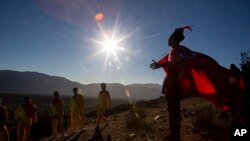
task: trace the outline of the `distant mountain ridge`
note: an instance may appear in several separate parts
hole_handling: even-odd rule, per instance
[[[78,87],[85,96],[96,97],[100,90],[100,84],[98,83],[89,84],[85,85],[78,82],[71,81],[63,77],[56,76],[52,76],[44,74],[37,72],[27,72],[29,71],[24,72],[9,70],[0,70],[0,93],[18,93],[41,94],[49,94],[53,93],[53,91],[57,90],[63,95],[72,95],[72,87]],[[107,83],[107,88],[111,94],[111,97],[116,98],[121,98],[123,99],[129,96],[133,99],[141,99],[146,100],[150,99],[157,98],[161,95],[161,85],[157,84],[136,84],[124,85],[117,83]]]

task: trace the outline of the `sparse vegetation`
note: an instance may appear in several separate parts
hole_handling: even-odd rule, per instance
[[[206,131],[213,130],[216,125],[215,124],[214,120],[214,116],[216,113],[216,112],[215,108],[210,105],[207,105],[203,107],[198,110],[194,116],[192,120],[192,125],[196,128],[200,130]]]
[[[135,106],[131,106],[131,108],[128,114],[125,118],[125,123],[127,128],[131,130],[148,131],[152,130],[152,126],[147,122],[145,118],[146,116],[145,110],[141,108],[136,108]]]
[[[231,123],[229,118],[230,118],[228,114],[227,113],[223,113],[222,117],[218,116],[218,109],[212,105],[208,105],[199,108],[194,116],[191,121],[194,128],[196,131],[197,129],[203,139],[220,140],[228,140],[228,131],[230,123]]]
[[[240,66],[241,66],[242,76],[244,81],[244,85],[246,94],[244,98],[242,99],[246,100],[244,102],[244,107],[243,105],[244,109],[245,119],[245,123],[250,125],[250,111],[249,113],[250,109],[250,48],[249,50],[241,53]]]

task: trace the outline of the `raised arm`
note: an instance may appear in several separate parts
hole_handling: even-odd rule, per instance
[[[154,62],[150,64],[150,68],[155,69],[156,69],[167,66],[167,65],[169,61],[168,62],[169,55],[167,54],[166,56],[161,59],[161,60],[157,62],[155,60],[151,60]]]

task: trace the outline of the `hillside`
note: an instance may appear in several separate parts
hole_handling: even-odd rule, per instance
[[[169,133],[168,114],[167,104],[165,98],[155,99],[156,100],[144,101],[138,102],[136,107],[134,111],[139,115],[138,118],[131,118],[131,105],[125,104],[118,106],[114,107],[108,115],[109,126],[103,129],[102,136],[106,139],[107,135],[111,135],[113,141],[144,141],[148,140],[155,141],[163,141],[167,140],[167,134]],[[181,105],[182,118],[181,137],[183,141],[192,141],[215,140],[227,140],[228,135],[227,130],[228,126],[230,122],[228,119],[218,118],[218,110],[205,100],[200,98],[190,98],[188,99],[182,100]],[[81,132],[80,131],[75,135],[70,135],[70,128],[67,132],[69,136],[66,138],[57,139],[55,140],[66,141],[70,140],[75,141],[87,141],[94,135],[95,117],[94,112],[91,114],[87,114],[86,126],[87,131]],[[42,139],[41,141],[47,141],[51,140],[49,136]]]
[[[96,97],[100,89],[100,84],[97,83],[93,84],[89,84],[85,85],[77,82],[72,81],[62,77],[56,76],[52,76],[44,74],[37,72],[23,72],[8,70],[0,70],[0,93],[14,93],[45,94],[50,94],[55,90],[59,91],[63,95],[72,95],[72,87],[78,87],[85,96]],[[157,84],[138,84],[124,85],[117,83],[109,83],[106,88],[110,91],[112,98],[119,98],[123,99],[129,97],[125,90],[127,89],[130,95],[130,98],[135,99],[144,99],[144,100],[156,98],[161,95],[161,85]]]

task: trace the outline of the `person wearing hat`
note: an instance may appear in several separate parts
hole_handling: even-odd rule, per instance
[[[106,123],[107,126],[107,121],[104,115],[104,112],[111,107],[110,93],[106,90],[106,85],[105,83],[101,83],[101,91],[100,91],[98,96],[96,110],[97,110],[97,114],[96,127],[100,127],[98,126],[102,123],[103,119]]]
[[[80,126],[82,129],[83,131],[84,127],[84,122],[85,118],[84,113],[85,104],[83,95],[82,95],[78,93],[78,88],[74,87],[76,88],[73,88],[73,92],[74,94],[71,99],[71,126],[73,133],[76,133],[77,128],[76,127],[76,122],[78,116],[80,119]]]
[[[2,101],[1,97],[0,100],[0,141],[9,141],[9,134],[7,129],[5,125],[5,124],[7,121],[7,116],[8,114],[7,109],[6,107],[1,105]]]
[[[170,141],[176,141],[180,140],[180,127],[181,119],[180,102],[180,98],[181,94],[180,89],[179,79],[182,69],[181,59],[182,59],[179,55],[180,51],[182,53],[189,53],[190,51],[189,49],[184,46],[180,45],[179,43],[184,40],[184,36],[183,33],[184,29],[190,29],[191,31],[191,26],[184,26],[186,27],[177,28],[168,39],[168,45],[169,45],[171,49],[170,53],[163,58],[159,61],[157,62],[153,60],[153,63],[149,66],[153,69],[157,69],[163,67],[164,71],[168,74],[167,75],[164,80],[162,89],[162,93],[166,95],[167,99],[169,115],[170,134],[165,138],[169,138]]]
[[[17,135],[18,141],[27,141],[28,139],[28,138],[32,124],[37,121],[37,107],[33,104],[31,102],[31,98],[27,97],[25,97],[24,100],[24,104],[20,105],[16,110],[15,113],[15,117],[18,122],[18,128]]]
[[[51,118],[52,123],[52,127],[53,137],[56,138],[57,136],[57,132],[58,132],[57,130],[59,126],[60,131],[62,135],[62,136],[66,136],[66,134],[64,132],[63,122],[64,110],[64,102],[59,95],[59,93],[60,92],[56,91],[52,94],[54,94],[54,98],[52,102],[50,103],[49,110],[49,115]]]

